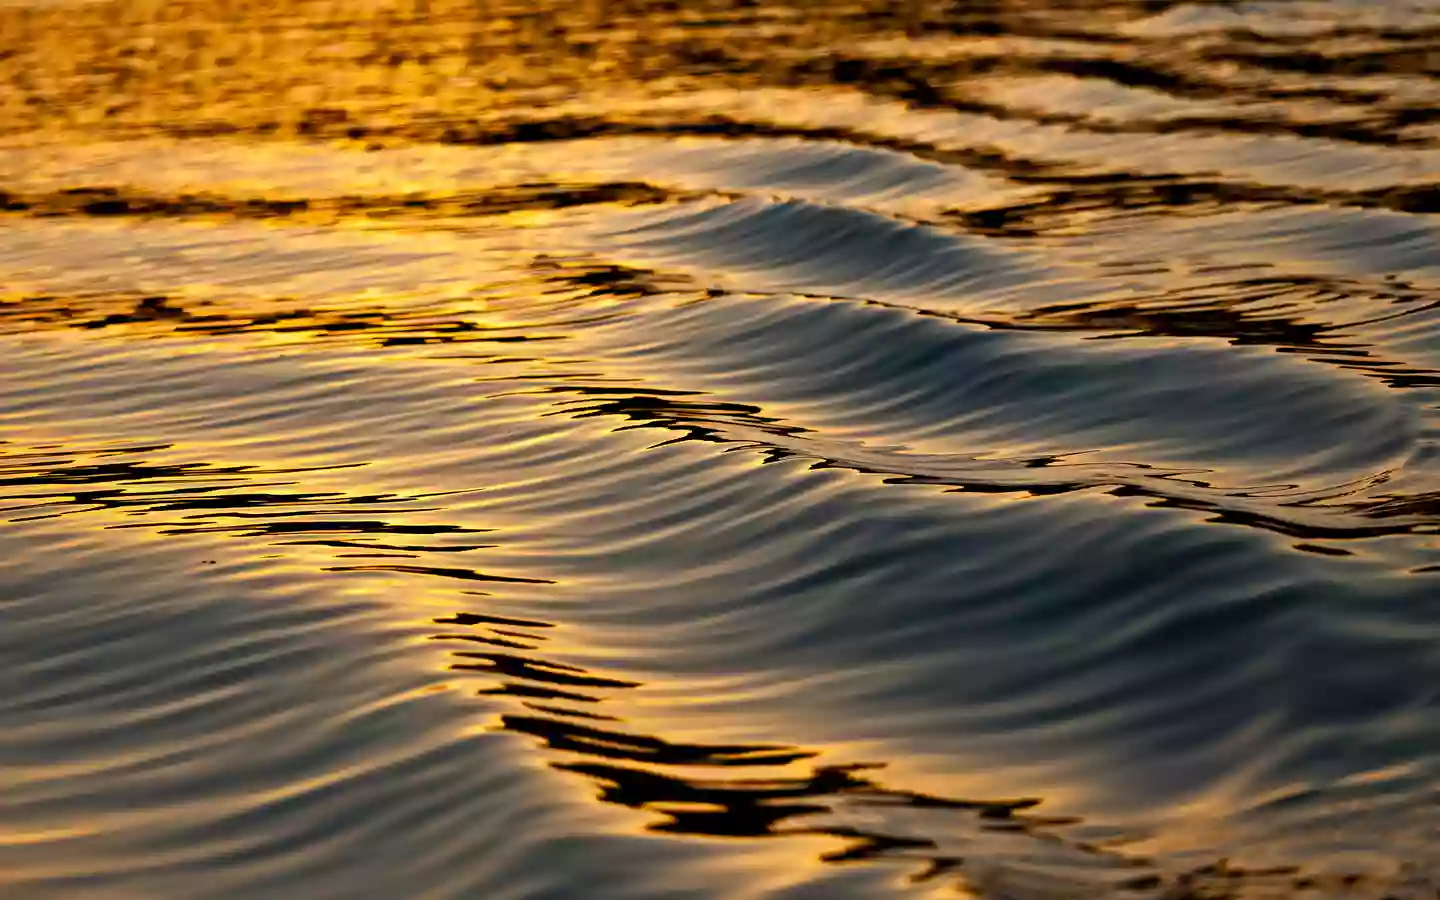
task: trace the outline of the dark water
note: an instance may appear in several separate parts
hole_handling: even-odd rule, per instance
[[[426,0],[27,3],[0,4],[0,864],[0,898],[990,898],[1435,897],[1440,879],[1440,14],[1433,0],[859,2],[484,3]]]

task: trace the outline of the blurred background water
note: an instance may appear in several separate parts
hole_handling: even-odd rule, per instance
[[[997,898],[1430,897],[1440,882],[1440,4],[1429,0],[1049,0],[800,2],[777,0],[103,0],[0,3],[0,838],[0,898]]]

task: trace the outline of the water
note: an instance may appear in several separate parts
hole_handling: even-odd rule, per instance
[[[0,753],[0,898],[987,898],[1434,897],[1440,873],[1440,4],[1395,2],[590,3],[137,1],[0,5]]]

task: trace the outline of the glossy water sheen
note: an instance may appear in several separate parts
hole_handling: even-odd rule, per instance
[[[103,2],[0,3],[0,856],[0,897],[9,898],[721,898],[1434,897],[1440,880],[1440,8],[1433,0],[672,2],[198,0]]]

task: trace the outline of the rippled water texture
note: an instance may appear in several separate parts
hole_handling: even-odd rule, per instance
[[[0,8],[0,893],[6,900],[278,898],[1006,898],[1435,897],[1440,880],[1440,5],[1430,0],[864,2],[327,0],[7,1]]]

